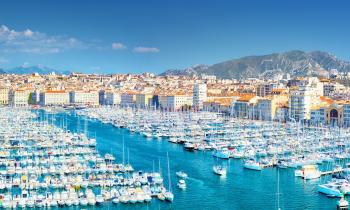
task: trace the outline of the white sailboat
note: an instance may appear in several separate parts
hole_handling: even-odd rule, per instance
[[[226,176],[227,172],[227,169],[224,167],[217,165],[218,166],[213,166],[213,172],[218,175],[222,176]]]
[[[170,165],[168,152],[167,151],[167,155],[168,169],[168,191],[164,192],[164,196],[167,201],[172,202],[174,198],[174,196],[172,192],[171,191],[171,185],[170,170]]]
[[[186,183],[184,179],[180,179],[178,182],[177,186],[181,189],[183,190],[186,189],[187,185],[186,187]]]

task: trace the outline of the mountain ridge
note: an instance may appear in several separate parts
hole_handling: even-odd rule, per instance
[[[337,57],[327,52],[317,51],[306,52],[299,50],[293,50],[291,51],[261,55],[257,55],[245,56],[237,59],[233,59],[210,65],[197,65],[183,69],[170,69],[160,74],[161,75],[184,75],[189,76],[206,74],[218,76],[218,78],[227,79],[262,78],[269,78],[272,76],[289,74],[292,76],[326,76],[333,68],[340,72],[350,72],[350,62],[338,59]]]

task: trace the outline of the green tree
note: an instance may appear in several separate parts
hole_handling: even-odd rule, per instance
[[[33,99],[34,95],[35,94],[31,93],[30,92],[28,100],[28,104],[35,104],[34,97]]]

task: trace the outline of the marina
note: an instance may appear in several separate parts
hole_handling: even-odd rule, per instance
[[[318,186],[330,182],[336,182],[343,178],[345,185],[348,181],[342,177],[333,177],[340,172],[344,172],[346,176],[348,170],[346,164],[348,159],[347,152],[348,145],[345,130],[312,127],[308,127],[294,124],[290,125],[286,125],[270,122],[251,121],[234,119],[236,121],[243,127],[247,130],[255,137],[254,141],[259,141],[258,136],[260,132],[262,140],[271,140],[268,134],[274,137],[277,141],[265,145],[260,142],[260,146],[248,147],[251,140],[248,135],[242,135],[234,141],[227,140],[226,134],[210,142],[206,141],[207,135],[202,135],[202,141],[199,136],[193,139],[186,136],[176,136],[177,147],[183,148],[183,152],[197,156],[198,152],[210,157],[213,161],[211,164],[207,163],[207,167],[212,171],[213,166],[219,162],[227,165],[227,177],[224,181],[230,180],[231,163],[238,163],[239,171],[250,173],[256,173],[254,179],[262,179],[261,175],[275,170],[288,174],[290,178],[285,184],[289,185],[289,182],[298,180],[298,176],[296,172],[304,166],[312,166],[320,169],[315,173],[311,173],[303,180],[316,180],[303,183],[310,186],[308,190],[313,190],[313,195],[325,202],[332,203],[333,209],[336,205],[337,200],[333,200],[326,197],[317,190]],[[108,114],[109,118],[97,117],[99,110],[94,110],[92,115],[88,116],[88,110],[84,110],[85,114],[92,122],[99,118],[100,122],[110,124],[119,129],[128,129],[127,134],[143,136],[146,142],[155,142],[165,144],[175,145],[174,137],[168,134],[172,132],[162,131],[166,135],[161,138],[151,135],[154,133],[158,134],[162,132],[148,130],[150,138],[142,132],[138,132],[136,127],[129,128],[127,123],[117,127],[118,119],[111,122],[113,112],[109,111]],[[215,153],[219,150],[226,151],[227,149],[230,153],[230,158],[219,158]],[[186,113],[176,113],[175,115],[189,115],[198,121],[203,122],[202,120],[198,120],[198,115],[203,116],[202,113]],[[294,145],[288,147],[286,140],[282,141],[283,137],[287,137],[289,141],[293,142],[293,136],[306,138],[301,141],[294,138]],[[128,118],[125,113],[121,114],[122,111],[116,109],[122,117],[132,125],[135,118]],[[172,113],[159,113],[159,116],[148,117],[158,122],[161,117],[165,115],[172,115]],[[147,113],[135,111],[136,112],[129,112],[147,119]],[[270,131],[259,131],[254,133],[260,123],[264,126],[264,129],[270,129]],[[219,122],[220,119],[226,121],[225,117],[216,117],[209,121]],[[215,123],[214,123],[216,134],[222,132]],[[315,148],[316,144],[311,140],[316,138],[320,146]],[[321,132],[324,137],[319,139],[316,132]],[[184,148],[186,143],[191,145],[191,150]],[[240,141],[242,145],[231,145],[226,142],[233,144]],[[276,177],[274,174],[271,182],[276,182]],[[249,123],[255,123],[252,128],[249,127]],[[179,117],[178,121],[187,122]],[[165,124],[173,121],[167,119]],[[216,113],[210,113],[207,115],[216,115]],[[146,123],[152,126],[152,121]],[[192,138],[194,130],[190,132]],[[205,129],[209,126],[202,125]],[[331,140],[338,143],[336,144],[332,143]],[[303,147],[297,147],[302,143]],[[186,129],[191,126],[185,125]],[[244,138],[248,143],[242,141]],[[255,170],[260,171],[260,173],[253,171]],[[196,132],[200,133],[199,128]]]
[[[11,111],[3,110],[10,114],[0,119],[10,122],[9,118],[13,118],[13,124],[7,125],[23,131],[28,129],[28,133],[14,139],[28,139],[28,134],[36,130],[32,136],[53,132],[71,141],[71,146],[55,147],[49,150],[42,144],[38,147],[27,146],[22,142],[17,146],[5,145],[2,151],[5,155],[9,155],[4,151],[20,147],[27,148],[34,148],[23,157],[33,157],[33,166],[28,169],[21,165],[22,171],[14,164],[14,177],[19,177],[19,187],[15,184],[8,190],[9,182],[18,183],[17,179],[9,180],[7,175],[13,173],[11,167],[1,168],[2,178],[2,206],[20,205],[43,207],[48,205],[47,200],[51,199],[50,205],[54,208],[56,198],[57,206],[66,207],[77,205],[91,208],[94,204],[99,208],[144,209],[201,208],[237,209],[241,205],[249,205],[257,208],[276,209],[279,204],[282,209],[326,209],[335,208],[339,200],[331,197],[340,198],[344,195],[346,200],[348,182],[346,178],[338,176],[347,172],[347,159],[342,151],[347,151],[346,146],[337,147],[332,149],[329,157],[323,156],[326,160],[321,163],[307,161],[293,164],[287,159],[293,155],[266,152],[261,149],[266,147],[256,148],[257,154],[266,154],[261,157],[257,155],[246,156],[246,151],[239,151],[222,143],[222,140],[214,140],[215,144],[209,144],[205,141],[199,141],[199,137],[195,138],[197,142],[191,142],[189,137],[184,136],[178,137],[183,143],[173,143],[169,141],[171,137],[148,137],[136,129],[131,132],[127,125],[116,126],[105,119],[88,116],[89,109],[77,111],[53,110],[49,109],[45,111],[39,110],[26,110],[15,118]],[[63,160],[62,156],[80,156],[85,157],[85,153],[96,156],[102,163],[98,166],[73,169],[64,165],[72,166],[71,162]],[[305,167],[316,165],[319,172],[319,178],[311,180],[299,178],[296,173]],[[61,164],[65,170],[55,170],[49,166],[47,170],[39,161],[51,155],[59,156],[58,160],[52,159],[53,163]],[[155,181],[159,176],[159,190],[152,191],[151,184],[144,179],[145,185],[136,186],[135,179],[141,182],[142,178],[150,174]],[[8,139],[14,138],[12,133],[17,133],[7,129],[1,129],[2,135]],[[214,154],[218,151],[229,152],[230,158],[221,158]],[[29,116],[23,122],[27,127],[22,129],[17,118],[23,119],[23,115]],[[166,202],[166,191],[164,186],[172,192],[173,196],[167,196],[173,202]],[[23,182],[21,174],[27,174],[28,179],[35,179],[30,183]],[[194,147],[189,151],[184,149],[184,143],[190,143]],[[131,184],[125,184],[120,181],[115,184],[111,180],[120,178]],[[121,189],[125,189],[129,196],[129,200],[121,194]],[[88,177],[93,173],[102,174],[91,179]],[[258,195],[253,198],[244,192],[250,192]],[[30,197],[26,202],[21,202],[20,197]],[[82,180],[79,185],[73,185],[77,178]],[[42,146],[47,150],[45,154],[40,153]],[[83,166],[86,161],[82,160],[78,163]],[[220,132],[219,126],[215,124],[216,131]],[[79,139],[79,148],[74,142]],[[276,193],[279,184],[281,193]],[[50,174],[51,179],[46,178],[45,174]],[[221,199],[230,199],[230,202],[225,202]],[[280,173],[278,182],[276,173]],[[263,202],[268,198],[272,202]],[[308,200],[307,204],[303,202],[304,198]],[[140,194],[144,195],[142,202]],[[214,139],[211,131],[210,138]],[[87,176],[82,175],[83,170]],[[278,148],[273,151],[283,150]],[[33,156],[34,149],[37,153]],[[227,138],[221,137],[227,142]],[[133,199],[130,195],[136,195]],[[237,155],[232,151],[237,151]],[[53,187],[48,186],[53,183]]]
[[[106,202],[111,200],[115,203],[139,203],[150,202],[154,196],[156,198],[164,196],[166,200],[173,201],[173,194],[166,190],[163,184],[163,179],[158,171],[147,172],[137,171],[127,162],[117,163],[112,153],[107,153],[102,156],[96,150],[96,139],[90,138],[81,133],[71,133],[49,123],[47,119],[38,117],[38,113],[27,109],[20,109],[0,108],[3,114],[0,118],[0,139],[1,143],[0,156],[0,207],[5,208],[30,208],[76,206],[87,206],[102,205]]]
[[[350,50],[349,39],[350,1],[228,1],[170,1],[156,0],[148,1],[64,0],[60,1],[2,0],[0,12],[0,210],[36,209],[69,210],[350,210]]]

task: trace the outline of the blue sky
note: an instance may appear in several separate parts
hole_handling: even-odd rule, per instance
[[[341,1],[311,0],[244,0],[240,1],[230,0],[185,0],[111,1],[72,0],[49,1],[40,0],[32,1],[1,0],[0,5],[0,69],[23,65],[43,65],[63,70],[104,73],[131,73],[152,72],[159,73],[170,68],[182,68],[197,64],[209,64],[249,55],[255,55],[299,49],[308,51],[321,50],[330,52],[340,58],[350,60],[350,2],[346,0]]]

